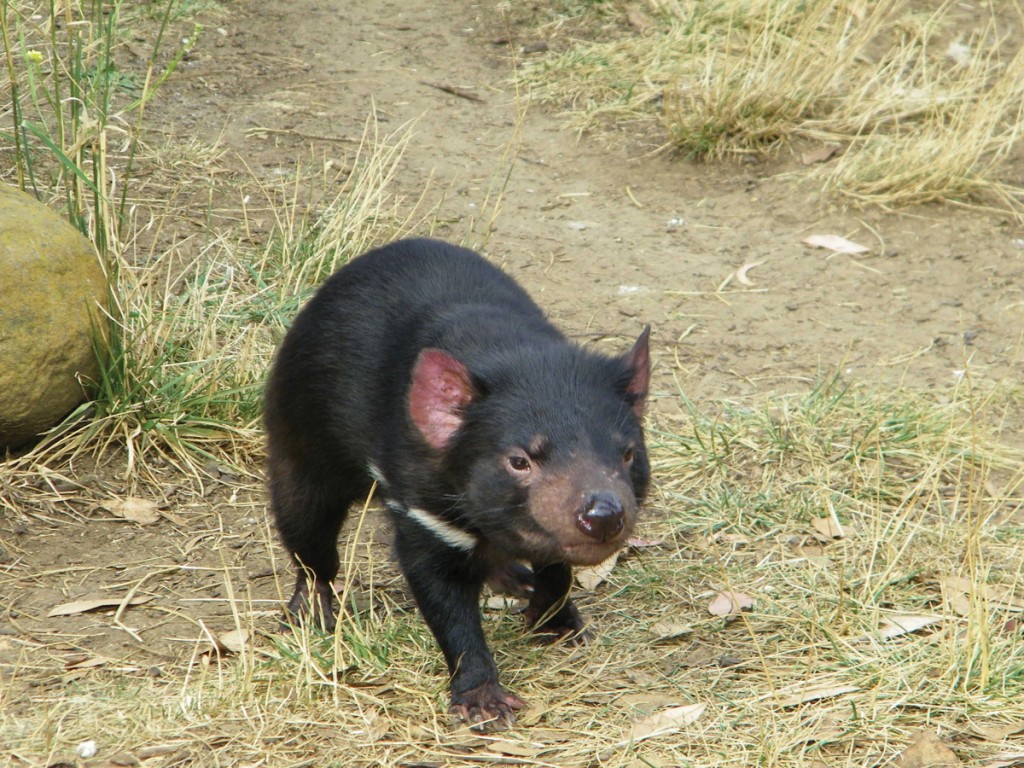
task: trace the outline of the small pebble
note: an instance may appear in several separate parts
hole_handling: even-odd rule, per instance
[[[97,745],[95,740],[89,740],[79,744],[76,748],[76,753],[79,758],[86,759],[94,757],[97,753]]]

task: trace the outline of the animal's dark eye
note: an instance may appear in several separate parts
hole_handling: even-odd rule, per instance
[[[531,462],[527,456],[520,454],[512,454],[507,459],[508,465],[512,471],[518,474],[528,473],[531,467]]]
[[[635,455],[634,448],[630,447],[623,452],[622,459],[624,465],[628,466],[632,464]]]

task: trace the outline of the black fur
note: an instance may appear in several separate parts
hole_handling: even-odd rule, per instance
[[[337,536],[350,504],[365,497],[371,486],[370,464],[379,472],[382,492],[395,525],[397,557],[423,615],[443,651],[452,675],[453,709],[472,723],[510,724],[522,702],[502,689],[480,625],[478,601],[484,581],[531,598],[526,617],[538,630],[582,637],[583,622],[569,598],[571,563],[593,563],[622,546],[648,488],[649,469],[640,421],[648,380],[647,331],[628,354],[613,359],[569,344],[513,279],[470,250],[422,239],[397,242],[359,257],[330,278],[297,317],[274,362],[266,397],[271,503],[281,537],[291,554],[314,575],[313,596],[301,571],[288,611],[313,615],[328,628],[334,623],[330,582],[338,572]],[[473,546],[455,546],[408,512],[418,509],[453,531],[472,535]]]

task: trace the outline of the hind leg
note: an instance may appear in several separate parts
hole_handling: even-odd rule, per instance
[[[296,563],[298,571],[295,589],[286,609],[286,619],[308,619],[329,631],[335,627],[333,591],[331,584],[339,569],[337,538],[350,504],[370,487],[360,473],[336,471],[330,483],[296,468],[293,462],[272,459],[270,475],[271,504],[280,538]]]
[[[503,561],[496,564],[490,569],[486,580],[491,589],[498,593],[522,599],[528,599],[532,597],[535,587],[535,581],[534,572],[528,567],[516,561]]]

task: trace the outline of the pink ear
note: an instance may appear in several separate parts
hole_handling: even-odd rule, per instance
[[[408,397],[410,416],[428,444],[437,451],[445,449],[452,437],[462,424],[462,414],[465,407],[473,399],[474,393],[468,370],[463,364],[442,350],[430,348],[421,351],[414,366]]]
[[[633,409],[638,419],[642,419],[648,391],[650,375],[649,340],[650,330],[649,324],[644,329],[625,359],[633,372],[632,377],[627,387],[627,393],[636,397]]]

